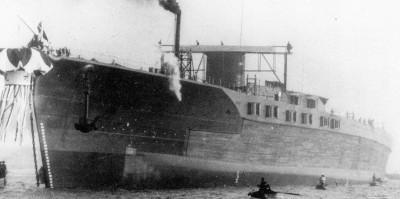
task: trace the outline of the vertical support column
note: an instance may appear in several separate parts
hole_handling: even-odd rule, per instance
[[[286,92],[287,89],[287,53],[284,53],[284,88]]]
[[[240,71],[240,75],[241,73],[240,78],[238,83],[237,81],[238,87],[245,86],[246,86],[245,81],[246,81],[245,78],[246,78],[245,74],[246,64],[245,66],[246,61],[245,58],[246,58],[244,53],[242,53],[241,58]]]
[[[203,53],[202,57],[201,61],[202,59],[203,71],[203,75],[202,79],[205,80],[207,81],[205,82],[209,83],[207,80],[208,80],[207,73],[207,55]]]

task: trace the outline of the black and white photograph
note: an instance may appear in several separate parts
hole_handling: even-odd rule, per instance
[[[1,0],[0,13],[0,147],[0,198],[78,198],[209,199],[279,198],[283,199],[400,199],[400,55],[400,2],[395,0],[97,0]]]

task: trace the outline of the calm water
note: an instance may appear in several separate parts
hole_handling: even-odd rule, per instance
[[[20,172],[9,171],[8,177],[8,185],[4,188],[0,189],[0,198],[59,198],[63,199],[76,198],[119,198],[117,199],[132,198],[174,199],[177,198],[207,198],[211,199],[234,198],[238,199],[243,198],[248,198],[247,193],[257,187],[230,187],[212,188],[190,189],[166,190],[152,190],[130,191],[121,189],[115,190],[109,190],[97,191],[77,189],[45,189],[42,184],[38,189],[35,183],[35,177],[32,170]],[[302,194],[300,196],[296,196],[281,194],[274,198],[291,199],[319,199],[323,198],[334,199],[346,198],[353,199],[400,199],[400,180],[390,180],[381,186],[371,187],[367,184],[363,185],[353,185],[347,186],[343,185],[339,185],[335,187],[329,187],[329,189],[324,191],[315,189],[309,186],[275,186],[271,185],[272,189],[276,191],[296,193]]]

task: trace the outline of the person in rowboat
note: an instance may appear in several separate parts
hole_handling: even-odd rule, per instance
[[[252,190],[254,191],[248,193],[248,197],[249,196],[253,198],[259,198],[263,199],[267,198],[271,197],[275,198],[278,193],[282,194],[286,194],[291,195],[301,196],[301,195],[297,193],[283,192],[278,192],[271,190],[270,186],[262,177],[261,182],[259,185],[257,185],[259,188],[259,190],[257,191]],[[267,194],[267,197],[266,196]]]
[[[257,185],[259,188],[259,192],[263,194],[270,194],[274,191],[272,191],[269,184],[265,181],[263,177],[262,176],[261,183],[258,185]]]
[[[320,184],[325,186],[326,182],[326,177],[323,175],[321,175],[320,180]]]
[[[7,182],[6,178],[7,172],[7,168],[5,164],[5,161],[0,161],[0,188],[4,188]]]
[[[376,183],[377,179],[376,178],[375,173],[373,173],[372,180],[373,183]]]
[[[324,175],[320,175],[322,176],[319,178],[319,183],[316,187],[316,189],[320,189],[325,190],[327,185],[326,182],[326,177]]]

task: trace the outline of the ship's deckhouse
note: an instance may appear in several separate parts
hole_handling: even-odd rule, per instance
[[[181,76],[184,79],[222,88],[227,95],[233,100],[239,111],[242,118],[248,120],[263,122],[280,124],[326,130],[345,133],[354,126],[358,126],[358,129],[368,129],[377,130],[373,124],[369,124],[365,122],[356,120],[352,117],[340,115],[325,110],[328,99],[320,96],[293,91],[288,90],[287,83],[289,74],[287,74],[287,59],[291,52],[288,46],[245,46],[207,45],[198,45],[180,46],[179,59],[182,73]],[[251,64],[250,58],[246,57],[247,53],[258,58],[258,63]],[[263,74],[270,73],[275,80],[262,80]],[[200,63],[194,63],[193,58],[193,54],[200,54],[201,58]],[[278,77],[282,77],[277,74],[277,63],[283,71],[283,81]],[[164,52],[174,52],[171,46],[162,46]],[[362,134],[362,130],[354,134]],[[382,142],[388,142],[386,138]]]

